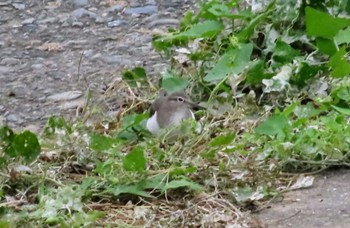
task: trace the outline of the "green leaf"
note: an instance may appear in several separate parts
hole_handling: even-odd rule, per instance
[[[202,38],[206,38],[204,37],[210,38],[214,36],[222,30],[224,29],[224,25],[221,22],[212,20],[208,20],[203,22],[192,25],[188,30],[172,35],[165,37],[159,39],[164,41],[168,40],[181,39],[189,39]]]
[[[112,188],[108,188],[105,192],[110,193],[114,195],[114,196],[118,196],[121,194],[130,194],[137,195],[150,198],[156,198],[143,190],[143,187],[138,184],[133,184],[135,185],[119,185]]]
[[[278,114],[268,118],[265,122],[261,123],[255,130],[255,132],[262,135],[275,136],[277,135],[284,136],[284,130],[290,127],[288,120],[284,115]]]
[[[17,155],[23,156],[25,158],[27,162],[30,162],[36,159],[40,153],[41,149],[39,142],[36,135],[29,131],[25,131],[15,136],[13,141],[12,146]]]
[[[308,80],[314,78],[317,74],[323,70],[323,66],[317,65],[310,65],[306,62],[301,62],[299,68],[299,69],[297,74],[293,74],[290,80],[291,83],[295,84],[300,88],[301,88],[308,84]]]
[[[123,162],[124,169],[127,171],[138,171],[136,172],[144,171],[146,168],[146,160],[144,154],[144,149],[141,147],[136,147],[124,157]]]
[[[265,73],[265,63],[263,60],[259,59],[259,60],[252,62],[249,67],[247,74],[246,82],[251,85],[257,85],[261,83],[263,79],[269,79],[273,77],[273,74],[271,73]]]
[[[350,19],[340,18],[334,17],[328,14],[314,9],[310,7],[306,7],[305,9],[306,19],[306,27],[307,35],[312,36],[321,37],[331,39],[336,36],[339,31],[349,25],[350,25]]]
[[[245,15],[237,14],[233,14],[229,7],[224,4],[220,3],[221,4],[211,4],[207,11],[214,15],[218,18],[227,17],[225,18],[235,19],[239,19],[246,18],[246,16]]]
[[[137,87],[138,85],[138,83],[143,83],[147,82],[147,80],[146,71],[143,69],[145,68],[137,67],[133,69],[128,71],[123,72],[122,77],[122,79],[128,83],[131,87]]]
[[[320,37],[317,37],[316,40],[316,44],[319,50],[324,53],[331,56],[337,52],[338,48],[336,44],[333,39],[328,39]]]
[[[328,63],[328,66],[332,67],[331,77],[339,78],[347,76],[350,74],[350,65],[346,58],[347,52],[346,53],[346,48],[344,45],[337,53],[332,56]]]
[[[231,144],[234,139],[236,135],[233,133],[229,133],[225,135],[220,135],[216,137],[209,143],[209,147],[219,147],[226,146],[230,144]]]
[[[244,69],[249,63],[250,61],[250,57],[253,49],[253,45],[250,43],[248,44],[241,44],[239,48],[235,49],[231,49],[224,54],[218,61],[216,65],[208,73],[204,78],[205,81],[210,82],[221,80],[228,76],[228,75],[237,74],[241,73]]]
[[[164,78],[162,81],[162,88],[166,90],[168,93],[172,93],[177,91],[181,91],[185,90],[188,85],[189,81],[189,80],[185,78],[173,77],[167,77],[169,78]]]
[[[6,144],[10,144],[13,140],[15,136],[15,134],[10,128],[6,126],[3,126],[0,128],[0,146],[2,142],[1,141],[6,142]]]
[[[257,14],[257,16],[249,21],[249,24],[245,26],[243,30],[237,35],[238,40],[243,43],[248,41],[254,33],[255,29],[255,27],[269,15],[269,14],[274,11],[271,10],[275,3],[275,1],[271,1],[271,2],[267,8],[267,11],[263,13]]]
[[[348,28],[339,31],[337,35],[336,35],[334,39],[335,39],[336,43],[339,45],[344,43],[349,44],[350,42],[350,27],[346,27]],[[349,2],[350,4],[350,1]]]
[[[334,105],[331,105],[331,107],[340,113],[345,115],[350,116],[350,109],[346,108],[342,108]]]
[[[165,185],[162,189],[163,194],[166,191],[170,189],[174,189],[183,187],[187,187],[188,188],[196,191],[200,191],[203,190],[203,187],[194,182],[191,181],[183,178],[184,179],[177,180],[173,180],[165,184]]]
[[[190,167],[176,167],[170,171],[170,175],[184,175],[193,173],[197,171],[197,168],[192,166]]]
[[[57,130],[63,130],[69,134],[72,132],[72,128],[68,125],[63,117],[57,117],[53,116],[49,118],[46,124],[44,129],[44,133],[46,136],[50,136],[55,134]]]
[[[336,96],[338,98],[347,102],[350,102],[350,87],[346,86],[347,87],[342,87],[334,91],[334,93]]]
[[[111,149],[117,144],[121,141],[120,140],[103,135],[96,134],[92,134],[90,137],[90,142],[89,147],[94,150],[97,151],[103,151]]]
[[[273,55],[272,57],[274,61],[278,63],[278,66],[287,64],[291,62],[295,57],[299,55],[299,52],[293,48],[288,44],[281,40],[277,40],[276,43],[276,44],[273,50]]]
[[[5,228],[9,228],[14,226],[11,226],[11,223],[9,221],[2,219],[0,221],[0,227]]]

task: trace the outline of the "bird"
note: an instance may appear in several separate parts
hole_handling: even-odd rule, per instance
[[[166,129],[175,126],[181,125],[182,121],[188,119],[195,119],[195,116],[192,110],[194,108],[199,109],[203,109],[203,107],[191,101],[189,97],[186,93],[182,91],[174,92],[169,94],[163,89],[159,91],[159,96],[152,104],[150,110],[150,117],[147,121],[146,126],[149,131],[153,134],[156,135],[163,131],[161,129]]]

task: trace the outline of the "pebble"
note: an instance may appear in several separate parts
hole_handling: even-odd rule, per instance
[[[77,19],[82,17],[85,16],[89,16],[91,18],[95,18],[93,19],[97,18],[97,14],[89,11],[83,8],[80,8],[75,10],[70,14],[74,17],[77,18]]]
[[[66,92],[58,93],[47,97],[48,100],[55,101],[67,101],[76,99],[82,96],[83,92],[81,91],[68,91]]]
[[[14,72],[14,69],[10,67],[4,66],[0,66],[0,73],[3,74]]]
[[[18,115],[14,114],[10,114],[6,116],[6,121],[11,122],[19,122],[19,118]]]
[[[20,10],[24,10],[25,8],[25,4],[19,3],[13,3],[12,6],[16,9]]]
[[[81,22],[76,21],[72,23],[72,26],[75,27],[84,27],[84,24]]]
[[[2,65],[15,65],[19,63],[21,61],[15,58],[9,57],[6,58],[4,58],[0,63]]]
[[[129,65],[133,62],[129,59],[128,59],[123,55],[111,55],[113,56],[109,56],[103,57],[104,62],[106,62],[108,64],[125,65]]]
[[[130,8],[126,9],[124,13],[127,14],[153,14],[158,12],[158,7],[155,5],[145,5],[147,6],[140,7]]]
[[[86,99],[82,98],[78,99],[77,100],[64,102],[64,103],[58,106],[59,109],[63,110],[74,109],[80,107],[84,107],[86,103]]]
[[[0,106],[0,112],[2,112],[6,111],[6,110],[5,106],[1,105]]]
[[[125,5],[123,4],[117,4],[119,5],[115,5],[109,8],[108,11],[109,12],[115,13],[116,12],[121,12],[125,7]]]
[[[87,0],[73,0],[73,3],[74,7],[83,7],[88,5],[89,3],[89,1]]]
[[[108,21],[107,26],[111,28],[116,27],[123,25],[127,25],[128,23],[127,21],[123,20],[115,20],[110,22],[109,23]]]
[[[22,25],[31,24],[35,21],[35,18],[28,18],[22,21]]]

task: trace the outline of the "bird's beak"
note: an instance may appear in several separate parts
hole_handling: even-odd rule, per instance
[[[206,109],[206,108],[195,103],[189,100],[185,100],[185,102],[193,108],[196,109]]]

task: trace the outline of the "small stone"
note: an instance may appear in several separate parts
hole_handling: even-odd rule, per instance
[[[125,7],[125,4],[117,4],[119,5],[115,5],[109,8],[108,11],[113,13],[117,12],[121,12]]]
[[[2,65],[15,65],[19,63],[20,61],[18,59],[10,57],[6,58],[4,58],[0,63]]]
[[[103,58],[104,62],[106,62],[108,64],[114,64],[125,65],[129,65],[131,64],[131,60],[128,59],[121,55],[113,55],[111,56],[107,56]]]
[[[87,16],[91,18],[97,18],[97,14],[89,11],[83,8],[81,8],[74,10],[71,14],[72,16],[76,18],[80,18],[84,16]]]
[[[73,3],[74,7],[83,7],[88,5],[89,3],[89,1],[87,0],[73,0]]]
[[[0,112],[2,112],[6,111],[6,110],[5,106],[1,105],[0,106]]]
[[[6,120],[10,122],[18,122],[19,121],[19,117],[15,114],[8,114],[10,115],[6,116]]]
[[[155,5],[147,5],[143,7],[139,7],[131,8],[126,9],[124,13],[127,14],[153,14],[158,12],[158,7]]]
[[[28,18],[22,21],[22,25],[31,24],[35,21],[35,18]]]
[[[33,24],[25,24],[27,25],[23,25],[23,30],[28,33],[32,33],[35,32],[38,27],[37,25]]]
[[[116,27],[123,25],[127,25],[127,21],[123,20],[115,20],[110,22],[106,25],[111,28]]]
[[[76,21],[72,23],[72,26],[75,27],[84,27],[84,24],[81,22]]]
[[[58,108],[64,110],[73,109],[81,107],[84,107],[86,103],[86,99],[82,98],[78,99],[77,100],[64,102],[64,103],[58,106]]]
[[[25,4],[19,3],[13,3],[12,6],[16,9],[20,10],[24,10],[25,8]]]
[[[3,74],[14,72],[14,69],[11,67],[4,66],[0,66],[0,73]]]
[[[82,96],[82,91],[66,91],[68,92],[64,92],[52,95],[46,98],[49,100],[54,101],[67,101],[76,99]]]

